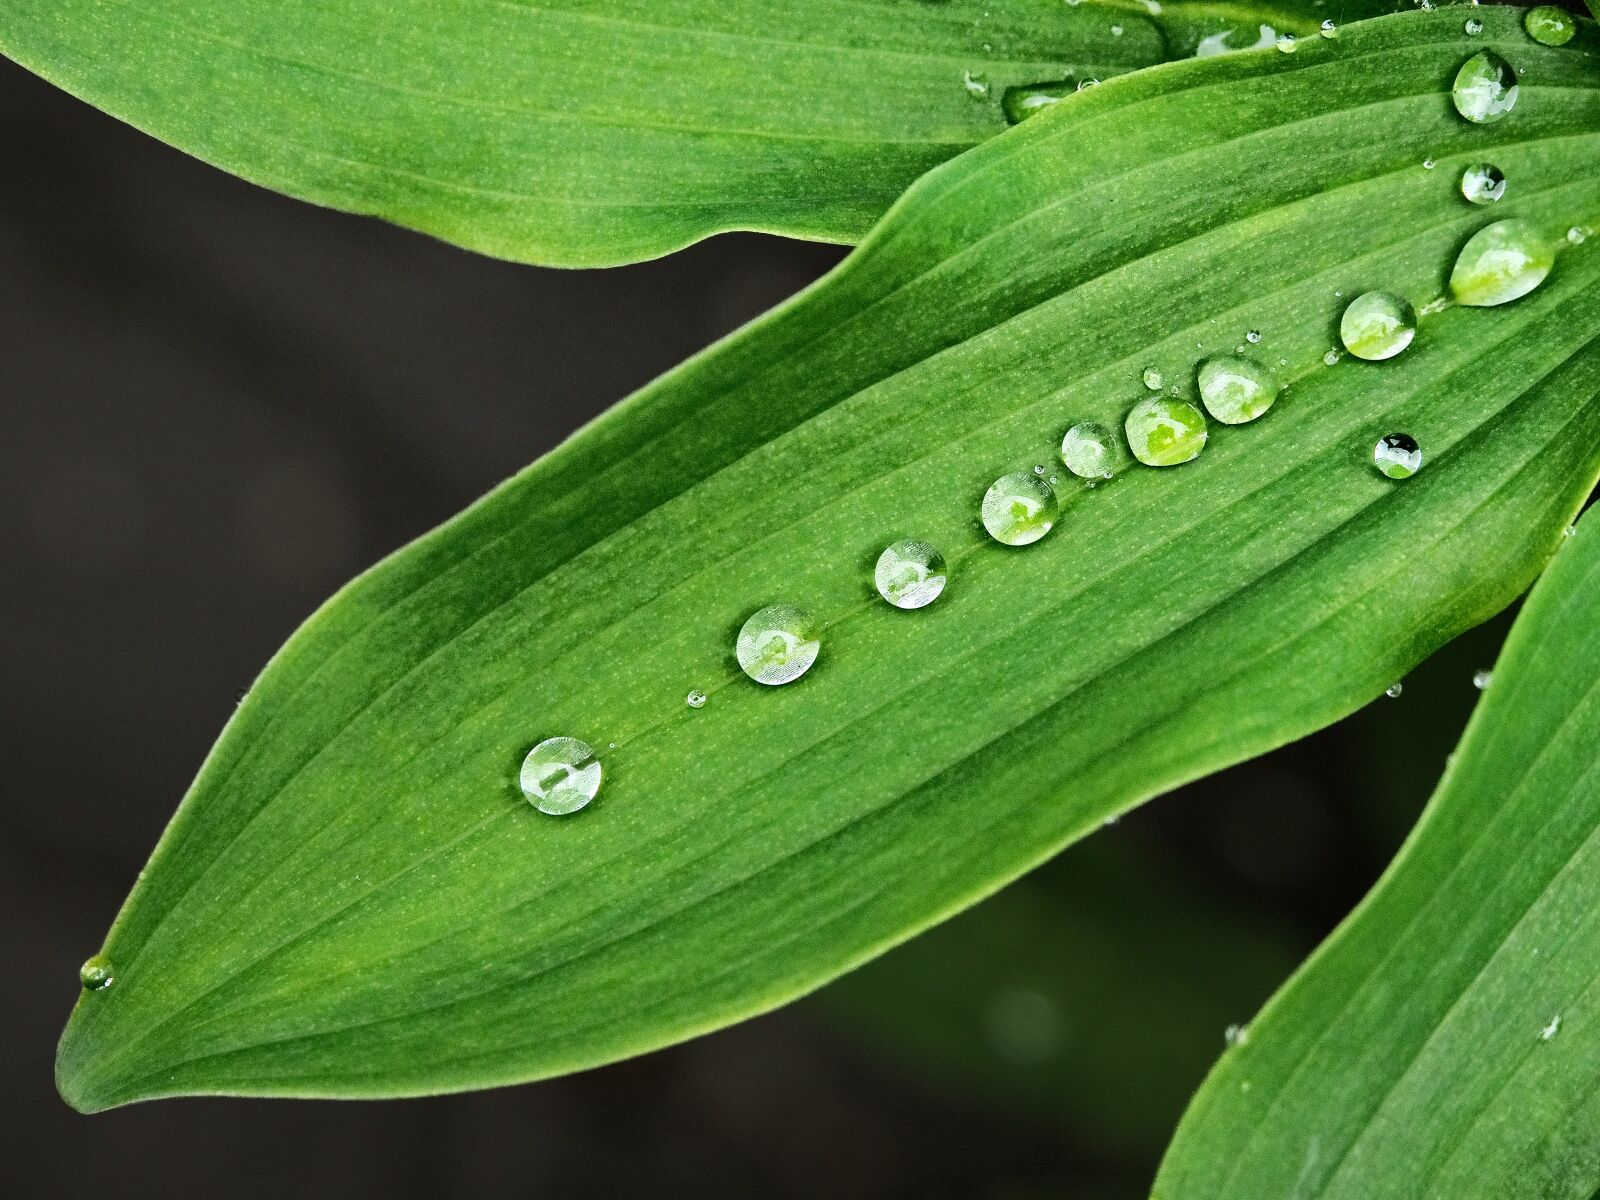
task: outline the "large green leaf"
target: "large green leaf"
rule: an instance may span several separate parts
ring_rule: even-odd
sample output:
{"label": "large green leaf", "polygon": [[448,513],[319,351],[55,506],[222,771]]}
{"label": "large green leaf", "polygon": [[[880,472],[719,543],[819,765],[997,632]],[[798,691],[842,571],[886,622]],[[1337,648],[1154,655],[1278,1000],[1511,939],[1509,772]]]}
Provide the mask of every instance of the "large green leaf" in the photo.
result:
{"label": "large green leaf", "polygon": [[[1163,61],[1170,51],[1187,54],[1202,33],[1237,29],[1233,43],[1251,45],[1261,25],[1307,33],[1322,19],[1312,0],[1242,0],[1228,4],[1173,4],[1156,17],[1131,0],[815,0],[171,0],[7,0],[0,8],[0,51],[102,109],[228,171],[312,202],[382,217],[497,256],[556,265],[600,265],[659,255],[721,229],[758,229],[832,241],[857,241],[902,191],[927,169],[1006,128],[1000,98],[1008,85],[1111,75]],[[1347,0],[1345,18],[1393,8],[1400,0]]]}
{"label": "large green leaf", "polygon": [[1535,588],[1508,639],[1490,687],[1421,822],[1399,858],[1363,905],[1271,1003],[1244,1043],[1228,1053],[1195,1099],[1163,1168],[1154,1193],[1163,1200],[1225,1196],[1423,1200],[1589,1200],[1600,1186],[1600,628],[1600,523],[1589,517]]}
{"label": "large green leaf", "polygon": [[[529,1079],[633,1054],[778,1005],[977,899],[1137,801],[1325,724],[1369,699],[1446,638],[1503,607],[1541,567],[1600,465],[1600,238],[1564,250],[1549,282],[1514,305],[1427,315],[1415,346],[1392,363],[1323,365],[1342,295],[1381,285],[1422,302],[1439,293],[1456,249],[1486,220],[1455,189],[1461,166],[1491,153],[1514,182],[1500,209],[1552,233],[1600,216],[1600,75],[1593,32],[1561,51],[1534,45],[1508,10],[1472,41],[1449,13],[1386,17],[1300,49],[1172,64],[1096,87],[933,173],[820,285],[646,389],[446,526],[373,569],[317,613],[277,656],[228,726],[107,940],[119,982],[79,1003],[58,1058],[62,1092],[84,1109],[184,1091],[388,1096]],[[1060,528],[1032,548],[1002,548],[972,528],[979,497],[998,474],[1047,461],[1072,420],[1119,421],[1152,365],[1188,389],[1197,357],[1236,346],[1252,328],[1291,388],[1258,425],[1217,429],[1197,462],[1069,492]],[[791,687],[761,688],[729,665],[734,630],[761,604],[806,604],[827,624],[819,665]],[[567,820],[535,813],[517,792],[516,766],[531,743],[572,734],[598,747],[608,775],[599,802]],[[932,539],[954,563],[949,595],[915,613],[870,600],[866,574],[881,545],[908,534]],[[1491,127],[1459,120],[1444,92],[1464,55],[1497,44],[1526,74],[1517,112]],[[1373,442],[1396,427],[1420,437],[1430,463],[1404,484],[1373,471]],[[690,688],[712,692],[703,710],[684,706]]]}

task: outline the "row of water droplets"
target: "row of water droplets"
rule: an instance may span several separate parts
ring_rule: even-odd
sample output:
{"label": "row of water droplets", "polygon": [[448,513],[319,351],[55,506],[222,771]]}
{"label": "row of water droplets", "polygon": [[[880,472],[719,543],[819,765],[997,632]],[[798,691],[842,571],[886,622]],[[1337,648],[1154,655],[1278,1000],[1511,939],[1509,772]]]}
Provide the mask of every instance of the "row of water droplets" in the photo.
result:
{"label": "row of water droplets", "polygon": [[[1155,469],[1180,465],[1198,458],[1209,438],[1207,416],[1225,425],[1245,425],[1267,414],[1286,386],[1241,343],[1234,353],[1207,357],[1194,368],[1200,407],[1183,398],[1153,366],[1141,372],[1148,395],[1128,409],[1119,434],[1096,422],[1073,423],[1060,442],[1059,459],[1067,471],[1094,487],[1138,463]],[[1525,295],[1541,283],[1554,263],[1554,249],[1526,222],[1509,219],[1479,230],[1460,251],[1449,281],[1453,302],[1471,306],[1497,306]],[[762,685],[781,686],[801,678],[821,654],[823,627],[809,610],[790,603],[759,609],[746,620],[735,638],[734,654],[743,673]],[[527,752],[519,772],[520,791],[539,812],[559,816],[579,812],[599,794],[604,772],[594,748],[578,738],[560,736],[544,739]],[[995,479],[978,505],[980,525],[994,541],[1016,548],[1035,544],[1052,531],[1060,515],[1059,478],[1041,465]],[[1379,362],[1402,353],[1415,338],[1419,315],[1404,297],[1376,290],[1357,297],[1344,307],[1339,338],[1349,355]],[[933,604],[944,593],[953,565],[928,541],[906,538],[884,548],[872,576],[876,595],[898,610],[918,610]],[[1463,119],[1484,125],[1510,114],[1517,101],[1516,73],[1501,56],[1484,49],[1467,60],[1456,76],[1451,98]],[[1422,467],[1422,450],[1410,433],[1394,432],[1379,439],[1372,452],[1375,469],[1391,479],[1406,479]],[[1479,163],[1464,171],[1460,191],[1473,205],[1493,204],[1505,194],[1507,179],[1492,163]],[[1576,33],[1576,21],[1565,11],[1547,7],[1526,14],[1527,33],[1545,45],[1562,46]],[[116,981],[111,961],[98,954],[82,964],[79,980],[86,991],[102,991]],[[707,704],[707,692],[695,689],[684,698],[689,709]],[[1574,226],[1566,240],[1579,244],[1591,231]],[[1244,337],[1249,347],[1260,344],[1262,333],[1251,329]],[[1424,316],[1449,305],[1443,299],[1423,308]],[[1470,19],[1465,32],[1474,37],[1483,25]],[[1341,354],[1330,349],[1323,363],[1335,365]],[[957,563],[980,549],[976,544],[954,558]],[[1322,32],[1331,39],[1338,33],[1329,22]],[[1486,687],[1487,672],[1473,681]]]}

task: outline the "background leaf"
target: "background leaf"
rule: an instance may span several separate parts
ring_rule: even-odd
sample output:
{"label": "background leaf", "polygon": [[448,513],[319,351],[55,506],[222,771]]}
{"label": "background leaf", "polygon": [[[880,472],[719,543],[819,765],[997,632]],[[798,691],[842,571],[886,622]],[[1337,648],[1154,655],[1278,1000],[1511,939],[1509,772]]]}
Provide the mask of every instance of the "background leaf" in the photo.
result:
{"label": "background leaf", "polygon": [[[689,1036],[782,1003],[975,900],[1139,800],[1330,722],[1376,694],[1434,647],[1507,603],[1540,568],[1595,476],[1600,449],[1587,434],[1600,404],[1600,239],[1564,249],[1550,282],[1516,305],[1427,316],[1414,348],[1390,363],[1323,365],[1342,296],[1379,285],[1423,302],[1440,291],[1454,252],[1485,220],[1455,189],[1461,167],[1491,153],[1516,183],[1500,210],[1551,232],[1596,216],[1600,103],[1594,30],[1559,52],[1528,41],[1516,12],[1487,13],[1484,37],[1467,41],[1457,14],[1408,14],[1362,25],[1291,54],[1239,55],[1162,67],[1095,88],[928,176],[842,267],[809,292],[649,387],[451,523],[377,567],[330,602],[281,651],[226,729],[106,942],[119,982],[79,1003],[57,1060],[62,1093],[83,1109],[188,1091],[374,1096],[485,1086],[576,1069]],[[1241,344],[1248,329],[1293,386],[1258,425],[1218,430],[1198,462],[1069,493],[1060,528],[1034,548],[1005,549],[972,529],[978,498],[998,474],[1049,460],[1068,422],[1120,419],[1153,365],[1187,389],[1196,358]],[[789,688],[759,688],[728,664],[734,630],[761,604],[805,603],[827,624],[819,666]],[[570,820],[540,816],[517,793],[516,766],[531,743],[561,733],[598,746],[608,777],[599,801]],[[914,614],[866,598],[868,568],[888,540],[929,537],[954,563],[949,596]],[[1501,48],[1528,80],[1513,118],[1483,127],[1456,118],[1445,91],[1465,53],[1486,43]],[[1430,464],[1400,485],[1371,469],[1374,440],[1397,427],[1420,437]],[[712,693],[703,711],[683,705],[691,687]]]}
{"label": "background leaf", "polygon": [[[1207,31],[1239,29],[1238,44],[1252,45],[1261,22],[1310,33],[1322,15],[1309,1],[1171,6],[1155,19],[1141,3],[1091,0],[1074,7],[1055,0],[582,0],[146,0],[9,0],[0,13],[0,50],[68,91],[216,166],[304,200],[388,219],[499,257],[558,265],[603,265],[659,255],[722,229],[757,229],[828,241],[856,241],[916,176],[1007,126],[999,102],[1008,85],[1115,75],[1169,57],[1162,21],[1170,22],[1177,54]],[[1350,0],[1345,19],[1395,7],[1400,0]]]}
{"label": "background leaf", "polygon": [[1533,591],[1508,640],[1491,685],[1416,832],[1373,894],[1268,1007],[1245,1043],[1228,1053],[1195,1099],[1164,1166],[1154,1194],[1164,1200],[1206,1196],[1538,1198],[1588,1200],[1600,1186],[1600,1155],[1594,1135],[1600,1116],[1600,619],[1600,526],[1588,518]]}

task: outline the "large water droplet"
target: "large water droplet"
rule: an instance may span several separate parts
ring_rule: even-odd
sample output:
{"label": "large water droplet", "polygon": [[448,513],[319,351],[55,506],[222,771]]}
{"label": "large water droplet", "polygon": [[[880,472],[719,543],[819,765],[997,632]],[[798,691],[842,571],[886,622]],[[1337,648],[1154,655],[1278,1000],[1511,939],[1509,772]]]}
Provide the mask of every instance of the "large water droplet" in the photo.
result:
{"label": "large water droplet", "polygon": [[882,551],[875,568],[874,580],[878,593],[890,604],[901,609],[917,609],[932,603],[943,591],[947,581],[946,563],[942,553],[925,541],[907,539],[895,542]]}
{"label": "large water droplet", "polygon": [[552,815],[566,815],[577,811],[593,800],[601,784],[602,768],[591,747],[583,741],[568,737],[554,737],[541,742],[531,749],[522,763],[519,780],[521,789],[528,801],[542,812]]}
{"label": "large water droplet", "polygon": [[1135,458],[1146,465],[1160,467],[1179,465],[1191,461],[1202,452],[1208,437],[1205,415],[1194,404],[1172,397],[1152,398],[1137,403],[1126,416],[1124,425],[1128,445]]}
{"label": "large water droplet", "polygon": [[1499,168],[1486,162],[1472,165],[1465,169],[1461,182],[1461,190],[1465,198],[1474,204],[1485,205],[1499,201],[1504,195],[1506,187],[1506,178]]}
{"label": "large water droplet", "polygon": [[80,968],[79,975],[81,986],[88,991],[100,991],[110,987],[116,981],[111,961],[103,955],[95,955],[86,960]]}
{"label": "large water droplet", "polygon": [[1554,6],[1539,6],[1528,10],[1524,20],[1525,31],[1536,41],[1547,46],[1561,46],[1570,41],[1577,31],[1577,21],[1573,14]]}
{"label": "large water droplet", "polygon": [[1359,296],[1348,305],[1341,319],[1340,332],[1341,341],[1351,354],[1368,361],[1382,361],[1398,355],[1409,346],[1414,338],[1417,318],[1412,305],[1402,297],[1389,293],[1374,291]]}
{"label": "large water droplet", "polygon": [[742,671],[759,683],[775,686],[789,683],[806,673],[818,656],[820,643],[816,622],[810,613],[797,606],[784,604],[771,606],[758,610],[744,623],[736,639],[736,656]]}
{"label": "large water droplet", "polygon": [[1032,544],[1045,536],[1052,529],[1059,510],[1059,502],[1054,490],[1046,480],[1029,471],[1012,473],[999,478],[987,491],[981,504],[981,517],[984,528],[994,539],[1006,545],[1021,546]]}
{"label": "large water droplet", "polygon": [[1411,435],[1401,432],[1386,435],[1377,441],[1373,454],[1375,465],[1380,472],[1391,479],[1405,479],[1415,474],[1422,466],[1423,456],[1419,444]]}
{"label": "large water droplet", "polygon": [[1016,124],[1044,109],[1054,105],[1077,90],[1077,85],[1071,81],[1031,84],[1007,88],[1002,99],[1002,110],[1011,123]]}
{"label": "large water droplet", "polygon": [[1059,456],[1073,475],[1092,480],[1110,479],[1127,464],[1127,455],[1115,434],[1104,425],[1094,422],[1083,422],[1070,427],[1063,439]]}
{"label": "large water droplet", "polygon": [[1457,110],[1464,118],[1475,123],[1492,123],[1505,117],[1514,107],[1518,93],[1517,76],[1510,64],[1495,52],[1485,49],[1473,55],[1459,70],[1452,87],[1452,98]]}
{"label": "large water droplet", "polygon": [[1451,292],[1457,302],[1470,306],[1495,306],[1514,300],[1534,290],[1546,277],[1554,264],[1554,248],[1528,221],[1513,219],[1494,223],[1477,232],[1460,251],[1450,277]]}
{"label": "large water droplet", "polygon": [[1235,355],[1211,357],[1200,364],[1197,374],[1198,389],[1206,410],[1212,417],[1226,424],[1240,424],[1255,420],[1269,410],[1283,388],[1268,368],[1250,358]]}
{"label": "large water droplet", "polygon": [[1287,53],[1294,53],[1298,45],[1296,38],[1291,34],[1287,33],[1283,33],[1276,38],[1275,45],[1280,52]]}

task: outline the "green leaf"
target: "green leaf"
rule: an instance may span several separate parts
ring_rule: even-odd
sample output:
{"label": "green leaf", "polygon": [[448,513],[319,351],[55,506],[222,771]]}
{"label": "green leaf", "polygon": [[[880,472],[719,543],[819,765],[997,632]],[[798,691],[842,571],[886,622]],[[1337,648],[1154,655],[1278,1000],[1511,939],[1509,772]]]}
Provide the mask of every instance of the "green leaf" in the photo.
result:
{"label": "green leaf", "polygon": [[[83,1109],[184,1092],[372,1096],[488,1086],[574,1070],[688,1037],[785,1002],[976,900],[1141,799],[1325,725],[1373,697],[1431,649],[1507,604],[1540,569],[1600,469],[1600,237],[1566,249],[1541,289],[1504,308],[1429,311],[1410,350],[1387,363],[1322,365],[1343,296],[1379,285],[1422,304],[1442,290],[1453,253],[1486,219],[1458,196],[1451,174],[1491,152],[1515,184],[1498,211],[1552,232],[1600,216],[1600,49],[1590,37],[1555,51],[1524,38],[1515,12],[1486,12],[1487,32],[1527,80],[1516,114],[1490,127],[1460,121],[1445,92],[1464,51],[1458,14],[1407,14],[1353,27],[1292,54],[1239,55],[1159,67],[1085,92],[921,180],[852,258],[813,289],[647,388],[456,519],[356,580],[290,639],[229,724],[106,941],[118,983],[77,1006],[57,1062],[62,1093]],[[1059,527],[1031,548],[1000,547],[972,527],[980,499],[995,476],[1050,461],[1068,423],[1120,420],[1152,365],[1192,397],[1195,361],[1242,343],[1247,329],[1291,386],[1257,424],[1216,428],[1198,460],[1067,493]],[[752,684],[729,662],[735,632],[754,609],[785,601],[810,608],[825,627],[818,665],[787,688]],[[598,802],[572,817],[545,817],[522,801],[516,769],[531,744],[562,734],[596,747],[607,774]],[[869,596],[870,566],[886,542],[928,538],[952,563],[948,593],[925,611],[898,611]],[[1373,443],[1398,428],[1421,439],[1429,463],[1403,484],[1373,470]]]}
{"label": "green leaf", "polygon": [[1600,1186],[1600,986],[1600,522],[1588,517],[1535,588],[1507,641],[1487,692],[1413,837],[1370,896],[1269,1005],[1245,1042],[1226,1055],[1193,1102],[1156,1184],[1158,1200],[1224,1196],[1486,1200],[1589,1200]]}
{"label": "green leaf", "polygon": [[[381,217],[495,256],[554,265],[593,266],[653,257],[724,229],[755,229],[829,241],[857,241],[909,184],[926,170],[1007,127],[999,102],[1008,85],[1109,76],[1168,58],[1164,29],[1137,1],[1091,0],[1075,8],[1057,0],[476,0],[9,0],[0,9],[0,51],[88,102],[196,156],[254,182],[318,204]],[[1214,28],[1255,31],[1260,20],[1309,33],[1321,16],[1307,0],[1171,7],[1175,46]],[[1356,0],[1348,16],[1390,8],[1402,0]]]}

